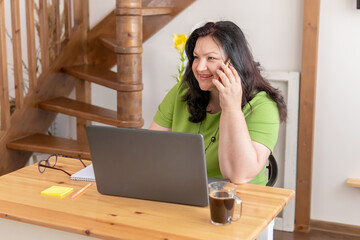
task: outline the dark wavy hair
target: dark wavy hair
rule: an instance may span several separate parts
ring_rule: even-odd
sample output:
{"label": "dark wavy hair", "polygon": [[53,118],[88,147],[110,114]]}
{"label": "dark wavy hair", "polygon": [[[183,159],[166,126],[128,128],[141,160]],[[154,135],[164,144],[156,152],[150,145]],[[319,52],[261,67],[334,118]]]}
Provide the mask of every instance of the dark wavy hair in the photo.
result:
{"label": "dark wavy hair", "polygon": [[241,82],[243,91],[242,100],[242,108],[253,99],[257,91],[265,91],[276,103],[278,108],[281,121],[286,121],[287,113],[286,105],[283,98],[278,89],[271,86],[268,81],[263,78],[260,72],[261,68],[259,63],[255,62],[244,34],[238,26],[232,22],[228,21],[221,21],[217,22],[209,22],[193,31],[186,42],[185,49],[188,61],[183,79],[185,84],[184,85],[188,90],[184,98],[188,105],[190,114],[189,121],[196,123],[205,119],[206,115],[206,109],[210,99],[210,92],[201,90],[192,70],[192,66],[194,59],[193,52],[197,41],[199,37],[212,36],[215,42],[221,45],[236,70],[241,78]]}

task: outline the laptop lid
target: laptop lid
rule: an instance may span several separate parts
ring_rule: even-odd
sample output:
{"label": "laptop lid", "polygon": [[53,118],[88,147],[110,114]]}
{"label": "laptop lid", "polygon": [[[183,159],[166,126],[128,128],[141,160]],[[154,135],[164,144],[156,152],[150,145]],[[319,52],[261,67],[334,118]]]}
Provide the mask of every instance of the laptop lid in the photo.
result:
{"label": "laptop lid", "polygon": [[103,194],[159,201],[199,206],[208,206],[208,192],[205,154],[204,149],[203,136],[199,134],[173,132],[155,131],[140,129],[135,129],[121,128],[106,126],[97,126],[92,125],[86,127],[88,141],[90,149],[98,191]]}

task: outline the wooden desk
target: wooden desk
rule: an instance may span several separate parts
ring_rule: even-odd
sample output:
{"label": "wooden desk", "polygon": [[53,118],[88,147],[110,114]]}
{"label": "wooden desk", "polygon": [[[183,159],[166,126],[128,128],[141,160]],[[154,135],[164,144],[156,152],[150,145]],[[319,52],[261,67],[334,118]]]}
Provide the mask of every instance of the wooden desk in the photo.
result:
{"label": "wooden desk", "polygon": [[[60,185],[73,187],[76,192],[88,183],[87,182],[73,181],[65,174],[60,171],[48,169],[41,175],[38,171],[37,164],[30,166],[0,177],[0,216],[3,218],[89,236],[104,239],[255,239],[275,217],[295,194],[292,190],[246,184],[238,186],[239,195],[243,201],[243,216],[238,222],[225,226],[215,226],[210,223],[209,207],[197,207],[143,200],[102,195],[97,192],[95,184],[76,200],[72,200],[70,195],[63,199],[41,196],[40,192],[53,185]],[[74,173],[82,168],[81,162],[73,159],[60,158],[56,166]]]}

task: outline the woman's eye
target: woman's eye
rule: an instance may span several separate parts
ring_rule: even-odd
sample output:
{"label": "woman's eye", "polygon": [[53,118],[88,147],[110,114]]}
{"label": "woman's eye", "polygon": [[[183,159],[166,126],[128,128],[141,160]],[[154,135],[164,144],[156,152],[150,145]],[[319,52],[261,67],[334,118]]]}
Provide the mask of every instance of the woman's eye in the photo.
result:
{"label": "woman's eye", "polygon": [[200,58],[198,56],[194,56],[194,60],[196,60]]}
{"label": "woman's eye", "polygon": [[208,60],[212,60],[211,61],[216,59],[213,57],[208,57]]}

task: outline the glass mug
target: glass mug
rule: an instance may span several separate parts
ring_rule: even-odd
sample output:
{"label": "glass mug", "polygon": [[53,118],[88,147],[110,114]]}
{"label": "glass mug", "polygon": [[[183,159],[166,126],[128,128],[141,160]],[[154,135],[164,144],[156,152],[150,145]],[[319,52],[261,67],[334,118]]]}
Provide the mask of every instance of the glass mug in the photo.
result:
{"label": "glass mug", "polygon": [[211,220],[212,224],[219,225],[225,225],[229,224],[234,221],[238,221],[241,216],[242,208],[242,202],[240,198],[236,194],[236,185],[225,181],[218,181],[209,184],[209,200],[210,206]]}

